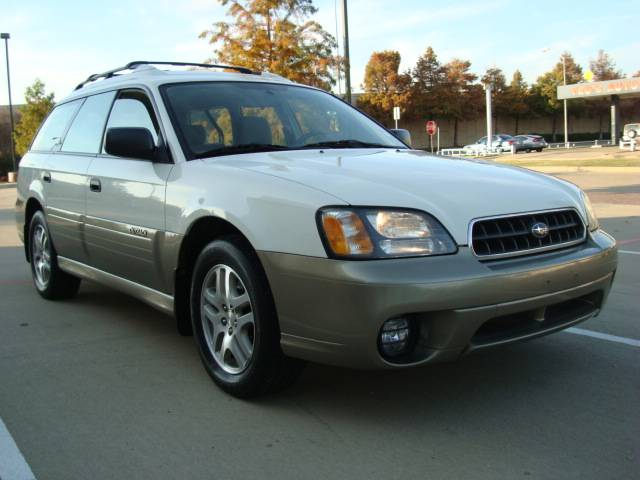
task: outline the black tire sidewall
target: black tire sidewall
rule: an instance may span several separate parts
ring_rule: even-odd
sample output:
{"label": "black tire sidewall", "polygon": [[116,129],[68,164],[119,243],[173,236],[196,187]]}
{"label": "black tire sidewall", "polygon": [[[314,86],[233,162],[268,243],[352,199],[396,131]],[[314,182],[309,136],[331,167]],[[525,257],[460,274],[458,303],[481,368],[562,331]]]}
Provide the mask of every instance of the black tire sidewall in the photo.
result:
{"label": "black tire sidewall", "polygon": [[[201,253],[197,259],[192,278],[190,300],[191,314],[194,337],[203,363],[208,373],[216,383],[226,390],[238,394],[253,389],[281,353],[279,345],[279,331],[271,294],[264,276],[249,253],[225,239],[212,241]],[[200,307],[200,298],[204,280],[208,272],[218,264],[228,265],[239,275],[245,286],[251,300],[254,314],[254,350],[248,366],[241,374],[231,374],[223,370],[214,359],[207,345],[202,326]]]}

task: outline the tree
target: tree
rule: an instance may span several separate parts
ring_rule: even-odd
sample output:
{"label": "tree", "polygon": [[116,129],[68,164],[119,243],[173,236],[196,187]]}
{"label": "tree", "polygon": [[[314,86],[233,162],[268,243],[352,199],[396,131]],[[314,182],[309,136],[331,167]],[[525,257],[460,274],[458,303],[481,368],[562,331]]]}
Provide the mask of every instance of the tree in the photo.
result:
{"label": "tree", "polygon": [[410,101],[413,113],[416,118],[429,119],[442,115],[443,109],[441,98],[442,88],[445,82],[445,70],[439,61],[432,47],[428,47],[424,54],[418,58],[415,68],[410,72],[412,84],[411,85],[411,96]]}
{"label": "tree", "polygon": [[[576,64],[570,53],[564,52],[559,60],[551,71],[547,72],[538,78],[532,89],[532,94],[535,100],[534,104],[539,115],[550,115],[552,118],[552,129],[553,141],[556,141],[558,116],[563,108],[563,103],[557,99],[557,87],[563,84],[563,57],[566,68],[566,84],[579,83],[582,78],[582,68]],[[578,101],[573,101],[574,108],[581,106]]]}
{"label": "tree", "polygon": [[283,76],[293,81],[329,89],[335,82],[332,72],[339,59],[333,55],[336,44],[334,37],[324,30],[318,22],[306,19],[317,11],[312,0],[217,0],[224,6],[230,5],[227,12],[233,22],[215,22],[211,29],[203,32],[199,35],[215,47],[216,62],[243,66],[259,71],[269,71]]}
{"label": "tree", "polygon": [[515,119],[515,135],[518,135],[519,131],[519,121],[521,117],[527,115],[530,110],[529,100],[530,96],[529,89],[523,78],[522,74],[519,70],[515,70],[510,85],[506,88],[505,95],[505,102],[508,106],[508,114]]}
{"label": "tree", "polygon": [[[590,70],[593,72],[595,81],[604,81],[622,78],[622,72],[616,69],[615,63],[611,57],[601,49],[596,58],[590,61]],[[610,102],[606,99],[596,99],[588,103],[591,111],[599,118],[599,139],[603,140],[605,118],[609,115]]]}
{"label": "tree", "polygon": [[382,122],[388,119],[393,107],[398,106],[402,109],[406,109],[409,96],[408,88],[410,83],[410,77],[406,74],[399,73],[401,58],[400,53],[396,51],[373,52],[366,67],[363,88],[365,93],[360,98],[358,102],[360,107],[375,118]]}
{"label": "tree", "polygon": [[458,124],[459,120],[476,116],[479,112],[481,103],[482,93],[482,86],[472,84],[478,77],[470,72],[471,62],[455,58],[444,66],[445,76],[445,82],[443,86],[442,93],[443,115],[454,120],[454,134],[453,143],[457,146]]}
{"label": "tree", "polygon": [[590,69],[594,75],[594,80],[601,81],[617,79],[622,78],[623,75],[621,71],[616,69],[615,63],[611,57],[601,49],[598,52],[597,58],[590,61]]}
{"label": "tree", "polygon": [[508,102],[505,95],[506,91],[506,79],[501,69],[494,67],[488,68],[485,74],[481,79],[481,83],[485,85],[490,85],[492,90],[492,114],[495,121],[495,130],[498,131],[498,116],[508,114]]}
{"label": "tree", "polygon": [[14,136],[15,142],[16,152],[19,156],[23,156],[27,152],[36,133],[41,124],[52,109],[54,105],[54,93],[45,94],[45,85],[40,79],[36,79],[32,85],[26,88],[25,95],[26,104],[20,110],[21,117],[15,128]]}

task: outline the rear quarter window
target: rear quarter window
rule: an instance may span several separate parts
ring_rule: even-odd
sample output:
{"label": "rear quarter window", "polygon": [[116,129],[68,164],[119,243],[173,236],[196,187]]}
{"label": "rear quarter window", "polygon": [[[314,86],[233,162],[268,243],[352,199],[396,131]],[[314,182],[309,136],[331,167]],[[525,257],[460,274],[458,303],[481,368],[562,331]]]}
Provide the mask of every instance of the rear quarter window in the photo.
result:
{"label": "rear quarter window", "polygon": [[59,105],[55,107],[46,119],[37,134],[31,146],[31,150],[36,151],[52,151],[56,146],[61,144],[65,132],[69,124],[83,101],[82,99]]}

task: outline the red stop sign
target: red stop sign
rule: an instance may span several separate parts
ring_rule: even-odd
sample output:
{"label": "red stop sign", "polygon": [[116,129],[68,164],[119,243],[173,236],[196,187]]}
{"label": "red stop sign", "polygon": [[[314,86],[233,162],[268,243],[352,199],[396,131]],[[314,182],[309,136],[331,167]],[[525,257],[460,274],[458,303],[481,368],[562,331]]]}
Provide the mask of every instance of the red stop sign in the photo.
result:
{"label": "red stop sign", "polygon": [[433,135],[435,134],[437,129],[437,125],[435,121],[431,120],[426,122],[426,130],[429,135]]}

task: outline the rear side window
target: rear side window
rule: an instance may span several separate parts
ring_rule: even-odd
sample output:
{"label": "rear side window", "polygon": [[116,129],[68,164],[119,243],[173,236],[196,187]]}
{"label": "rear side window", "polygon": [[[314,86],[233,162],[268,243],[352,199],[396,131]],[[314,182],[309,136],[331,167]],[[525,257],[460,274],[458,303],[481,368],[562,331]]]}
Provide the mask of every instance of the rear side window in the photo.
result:
{"label": "rear side window", "polygon": [[102,136],[109,109],[116,92],[108,92],[101,94],[92,96],[87,98],[75,118],[65,138],[61,151],[94,154],[99,152]]}
{"label": "rear side window", "polygon": [[31,150],[36,151],[50,151],[56,146],[60,144],[63,136],[70,122],[78,108],[82,104],[82,99],[66,103],[55,107],[49,115],[40,129],[31,146]]}

